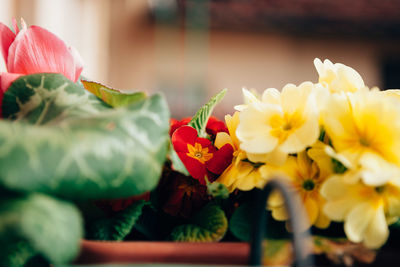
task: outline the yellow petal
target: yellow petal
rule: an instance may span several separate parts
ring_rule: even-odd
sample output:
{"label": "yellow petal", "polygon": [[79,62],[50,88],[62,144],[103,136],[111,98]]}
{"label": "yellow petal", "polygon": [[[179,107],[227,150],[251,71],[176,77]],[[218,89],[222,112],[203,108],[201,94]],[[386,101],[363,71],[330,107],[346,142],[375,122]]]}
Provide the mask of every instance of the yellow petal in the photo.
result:
{"label": "yellow petal", "polygon": [[271,214],[274,219],[280,221],[284,221],[289,219],[289,216],[284,205],[277,207],[271,209]]}
{"label": "yellow petal", "polygon": [[230,136],[234,144],[235,149],[239,149],[239,145],[240,145],[239,141],[236,135],[236,131],[239,124],[239,112],[236,112],[232,115],[234,116],[227,115],[225,116],[225,120],[229,133]]}
{"label": "yellow petal", "polygon": [[329,227],[330,223],[330,219],[321,211],[323,210],[321,210],[318,215],[318,217],[314,224],[314,226],[315,226],[321,229],[325,229]]}
{"label": "yellow petal", "polygon": [[289,154],[284,152],[278,148],[275,148],[274,150],[267,154],[262,158],[256,158],[260,160],[261,159],[266,160],[260,162],[266,162],[278,166],[284,164],[287,158],[288,155]]}
{"label": "yellow petal", "polygon": [[284,203],[285,202],[284,199],[281,194],[278,190],[273,190],[275,191],[272,191],[269,197],[267,202],[269,207],[275,207],[282,206]]}
{"label": "yellow petal", "polygon": [[369,225],[373,220],[376,213],[372,205],[368,202],[364,202],[359,204],[352,209],[346,217],[344,227],[345,232],[349,240],[356,243],[360,242],[364,240],[365,233],[367,230]]}
{"label": "yellow petal", "polygon": [[281,105],[281,97],[280,93],[277,89],[273,88],[267,88],[263,93],[262,97],[262,101],[267,103]]}
{"label": "yellow petal", "polygon": [[345,197],[336,200],[332,200],[327,202],[323,207],[323,213],[329,218],[334,221],[341,222],[339,221],[344,221],[346,217],[353,207],[360,203],[356,198],[349,197]]}
{"label": "yellow petal", "polygon": [[304,202],[304,205],[308,216],[308,220],[309,224],[313,225],[315,222],[318,216],[319,210],[318,206],[315,200],[310,197],[307,197]]}
{"label": "yellow petal", "polygon": [[230,144],[234,149],[235,147],[235,146],[231,137],[225,132],[218,132],[216,136],[216,138],[214,144],[218,149],[222,148],[225,144]]}
{"label": "yellow petal", "polygon": [[388,239],[389,233],[388,227],[385,216],[383,206],[380,206],[376,211],[369,224],[368,227],[365,232],[365,239],[364,244],[368,247],[374,249],[381,247],[386,241]]}
{"label": "yellow petal", "polygon": [[347,195],[348,187],[348,186],[343,180],[342,176],[336,175],[335,175],[326,180],[323,184],[320,190],[321,195],[326,199],[329,200],[327,201],[332,200],[340,198],[343,196]]}

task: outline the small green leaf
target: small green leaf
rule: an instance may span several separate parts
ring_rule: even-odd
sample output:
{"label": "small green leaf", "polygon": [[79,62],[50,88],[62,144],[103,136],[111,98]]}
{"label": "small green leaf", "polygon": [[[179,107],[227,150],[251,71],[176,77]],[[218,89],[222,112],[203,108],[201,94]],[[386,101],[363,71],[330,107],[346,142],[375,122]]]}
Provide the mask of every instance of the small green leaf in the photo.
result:
{"label": "small green leaf", "polygon": [[[17,198],[12,198],[0,201],[0,248],[11,246],[15,247],[13,258],[9,259],[16,264],[28,259],[35,254],[39,253],[53,263],[64,263],[74,259],[79,251],[80,240],[83,236],[82,221],[79,211],[72,204],[52,198],[48,196],[40,194],[32,194]],[[10,255],[4,255],[7,250],[1,250],[0,257],[3,260]]]}
{"label": "small green leaf", "polygon": [[207,123],[213,111],[213,110],[218,103],[221,102],[225,95],[228,89],[224,89],[219,93],[212,98],[209,102],[199,109],[192,119],[189,123],[188,125],[196,129],[198,133],[199,137],[207,137],[206,128]]}
{"label": "small green leaf", "polygon": [[112,217],[96,221],[93,226],[91,230],[90,237],[95,240],[104,240],[121,241],[129,234],[142,213],[143,207],[148,203],[143,200],[141,200],[129,206],[125,209],[118,212]]}
{"label": "small green leaf", "polygon": [[228,188],[224,185],[218,182],[212,182],[214,183],[209,183],[207,184],[207,188],[208,194],[217,199],[225,199],[229,198],[229,192]]}
{"label": "small green leaf", "polygon": [[142,100],[146,98],[146,94],[142,92],[126,93],[103,85],[99,83],[85,80],[81,80],[82,83],[86,90],[92,93],[102,100],[106,103],[113,107],[117,107],[126,106],[132,103]]}
{"label": "small green leaf", "polygon": [[169,153],[168,155],[172,165],[172,169],[175,171],[180,173],[186,176],[188,176],[190,175],[186,168],[173,147],[171,142],[169,142]]}
{"label": "small green leaf", "polygon": [[182,225],[175,228],[174,229],[171,234],[171,239],[175,241],[184,242],[215,242],[221,240],[224,236],[227,230],[228,226],[228,221],[223,210],[219,206],[213,205],[207,205],[194,216],[191,220],[193,224]]}

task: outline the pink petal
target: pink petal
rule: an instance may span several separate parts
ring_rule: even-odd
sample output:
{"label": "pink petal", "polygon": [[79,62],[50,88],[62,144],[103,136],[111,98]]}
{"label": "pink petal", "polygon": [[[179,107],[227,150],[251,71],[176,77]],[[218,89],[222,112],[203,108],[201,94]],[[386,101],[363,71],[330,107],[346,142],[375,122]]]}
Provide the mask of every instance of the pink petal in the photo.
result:
{"label": "pink petal", "polygon": [[81,70],[81,62],[77,62],[63,41],[53,34],[42,28],[37,26],[33,26],[27,29],[21,29],[11,46],[10,46],[7,65],[9,72],[27,74],[42,73],[46,72],[53,73],[61,73],[71,80],[76,82]]}
{"label": "pink petal", "polygon": [[15,34],[18,34],[19,32],[19,28],[17,22],[15,18],[12,18],[12,24]]}
{"label": "pink petal", "polygon": [[23,75],[19,74],[5,73],[0,73],[0,117],[2,117],[2,103],[4,95],[4,94],[14,80]]}
{"label": "pink petal", "polygon": [[3,56],[4,60],[7,66],[7,61],[9,52],[9,48],[10,46],[13,42],[16,36],[7,26],[2,23],[0,23],[0,49]]}
{"label": "pink petal", "polygon": [[70,52],[74,59],[75,67],[75,77],[74,81],[77,81],[79,78],[83,69],[84,63],[84,62],[78,51],[73,47],[70,47],[68,48]]}
{"label": "pink petal", "polygon": [[4,94],[12,83],[13,82],[23,74],[12,73],[8,73],[4,72],[0,74],[0,91]]}

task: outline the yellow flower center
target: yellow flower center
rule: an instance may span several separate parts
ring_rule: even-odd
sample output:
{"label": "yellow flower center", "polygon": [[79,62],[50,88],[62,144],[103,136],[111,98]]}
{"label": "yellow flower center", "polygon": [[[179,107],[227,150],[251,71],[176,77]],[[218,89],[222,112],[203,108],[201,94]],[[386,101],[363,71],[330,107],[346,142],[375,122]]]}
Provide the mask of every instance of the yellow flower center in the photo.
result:
{"label": "yellow flower center", "polygon": [[279,141],[280,144],[284,142],[288,137],[291,134],[297,129],[301,127],[304,122],[302,117],[298,112],[294,112],[296,113],[290,114],[285,113],[283,116],[277,114],[271,117],[269,123],[272,129],[271,130],[271,135],[276,137],[280,140]]}
{"label": "yellow flower center", "polygon": [[366,139],[367,138],[361,137],[359,141],[361,145],[365,147],[369,147],[370,146],[370,142]]}
{"label": "yellow flower center", "polygon": [[201,144],[197,143],[196,142],[194,146],[190,145],[192,144],[187,144],[188,152],[186,155],[193,158],[197,160],[201,163],[203,164],[207,161],[211,159],[213,157],[213,153],[209,153],[209,149],[207,147],[203,148]]}

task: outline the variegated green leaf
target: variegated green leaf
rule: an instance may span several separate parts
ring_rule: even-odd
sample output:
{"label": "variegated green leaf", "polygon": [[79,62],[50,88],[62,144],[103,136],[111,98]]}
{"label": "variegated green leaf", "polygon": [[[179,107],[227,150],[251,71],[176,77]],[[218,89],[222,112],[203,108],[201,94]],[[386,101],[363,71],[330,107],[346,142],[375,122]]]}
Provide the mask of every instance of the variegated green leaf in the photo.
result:
{"label": "variegated green leaf", "polygon": [[81,80],[82,83],[86,90],[92,93],[102,100],[106,103],[113,107],[125,106],[138,101],[142,100],[146,98],[146,94],[142,92],[126,93],[120,91],[103,85],[99,83],[85,80]]}
{"label": "variegated green leaf", "polygon": [[196,129],[200,137],[206,137],[207,135],[206,130],[206,126],[209,119],[215,107],[224,97],[228,89],[224,89],[219,93],[212,98],[209,102],[199,109],[188,125]]}
{"label": "variegated green leaf", "polygon": [[228,226],[228,221],[223,210],[219,206],[215,205],[208,205],[205,207],[192,218],[192,224],[182,225],[177,227],[172,231],[171,235],[171,239],[175,241],[186,242],[213,242],[221,240],[224,236],[227,230]]}
{"label": "variegated green leaf", "polygon": [[[11,105],[3,106],[3,111],[18,121],[0,120],[0,185],[12,190],[31,192],[37,191],[72,199],[103,198],[120,198],[140,194],[153,189],[157,185],[168,148],[169,114],[166,102],[162,96],[156,95],[136,102],[126,107],[114,109],[105,107],[93,94],[86,97],[86,93],[76,94],[74,90],[78,90],[74,84],[56,74],[41,74],[22,77],[14,83],[5,94],[4,99],[16,99],[16,109],[10,110]],[[64,98],[85,96],[88,101],[76,105],[72,101],[67,105],[74,105],[77,110],[67,108],[54,119],[53,113],[49,111],[44,115],[38,115],[36,111],[43,101],[51,92],[65,89],[66,93],[58,93],[50,103],[63,103]],[[60,83],[62,87],[45,87]],[[42,125],[34,125],[37,121],[48,124]],[[62,82],[52,81],[60,78]],[[84,110],[89,111],[83,115]]]}
{"label": "variegated green leaf", "polygon": [[139,218],[146,203],[143,199],[129,206],[125,209],[118,212],[112,217],[96,221],[93,225],[89,234],[91,239],[98,240],[104,240],[121,241],[130,233],[136,222]]}
{"label": "variegated green leaf", "polygon": [[3,249],[0,252],[0,262],[11,264],[1,266],[22,266],[24,262],[37,253],[42,255],[53,263],[64,263],[74,259],[79,251],[80,240],[83,236],[82,221],[79,211],[72,204],[52,198],[48,196],[40,194],[32,194],[24,196],[14,197],[0,200],[0,244]]}
{"label": "variegated green leaf", "polygon": [[66,119],[91,115],[110,109],[109,106],[90,93],[85,91],[84,88],[72,82],[60,74],[52,74],[39,74],[23,76],[13,83],[4,95],[2,105],[3,117],[9,119],[26,122],[37,125],[46,124],[57,124]]}

